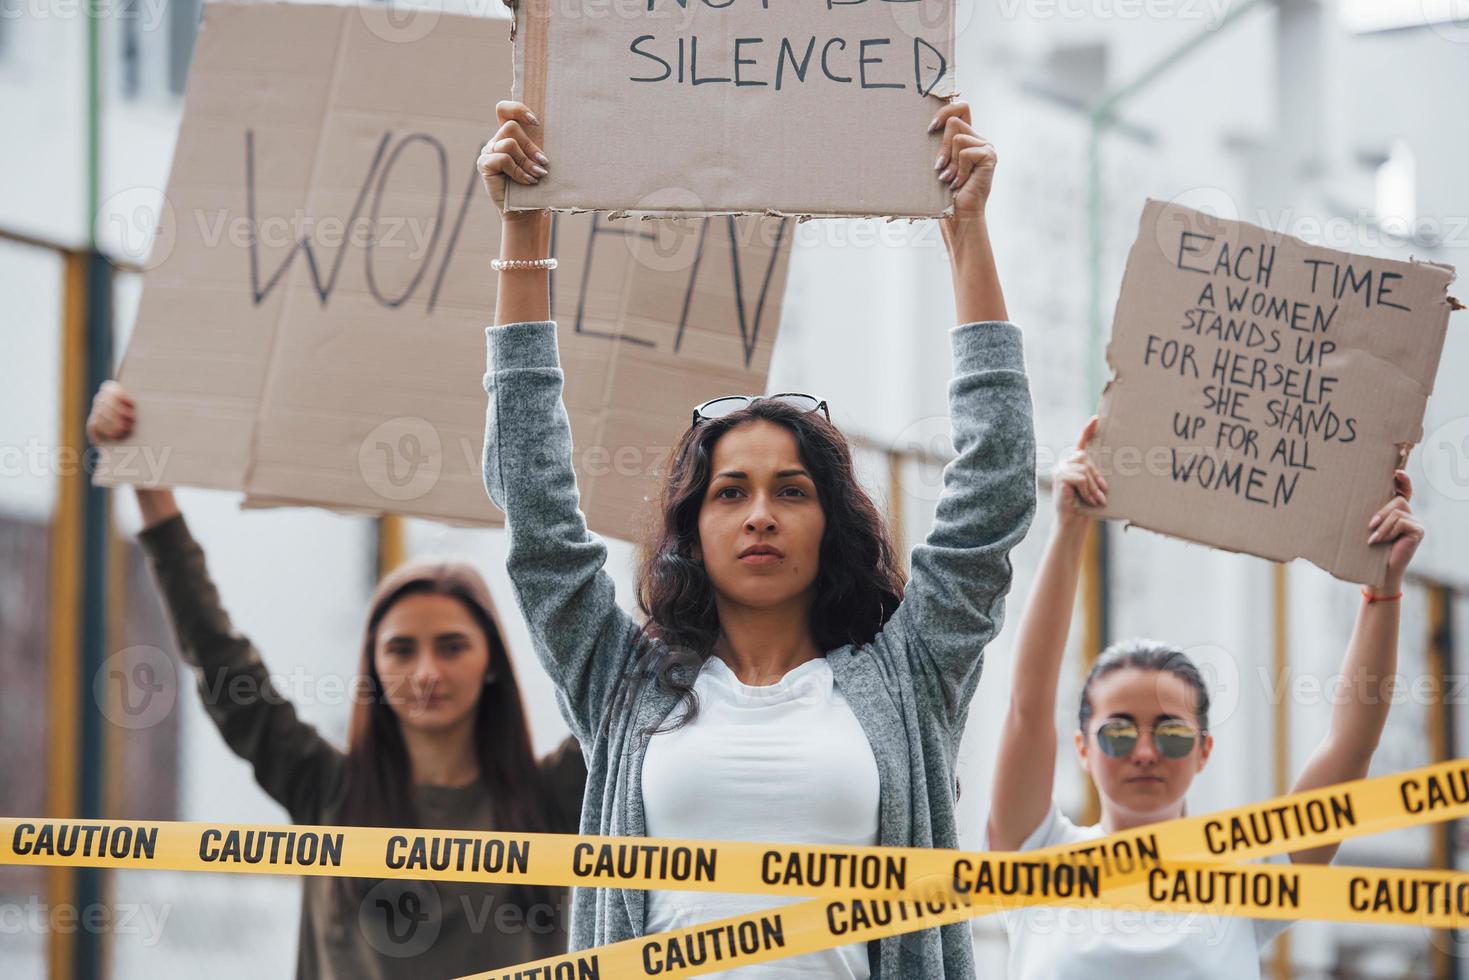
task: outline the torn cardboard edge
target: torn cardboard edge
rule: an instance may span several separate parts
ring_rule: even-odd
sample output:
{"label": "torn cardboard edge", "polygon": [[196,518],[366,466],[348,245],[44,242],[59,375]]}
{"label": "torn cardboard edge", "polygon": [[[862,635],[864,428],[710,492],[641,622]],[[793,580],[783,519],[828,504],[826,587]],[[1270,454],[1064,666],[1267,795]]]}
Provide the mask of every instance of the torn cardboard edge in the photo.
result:
{"label": "torn cardboard edge", "polygon": [[[1165,529],[1166,514],[1153,519],[1107,515],[1108,507],[1095,507],[1083,504],[1083,510],[1097,517],[1120,523],[1124,530],[1135,528],[1188,543],[1285,564],[1302,558],[1341,581],[1359,582],[1344,571],[1352,563],[1349,537],[1337,535],[1334,554],[1309,556],[1307,547],[1288,544],[1276,551],[1276,544],[1256,545],[1256,549],[1206,540],[1180,528]],[[1115,415],[1116,388],[1124,376],[1118,365],[1116,325],[1123,316],[1123,307],[1133,277],[1144,271],[1133,262],[1131,249],[1113,314],[1114,330],[1104,353],[1110,374],[1099,397],[1096,412],[1101,421],[1097,442],[1105,444],[1104,434]],[[1449,290],[1458,277],[1454,266],[1410,256],[1407,260],[1365,255],[1361,257],[1381,266],[1431,270],[1443,275],[1440,310],[1444,332],[1451,314],[1465,307]],[[1433,390],[1442,353],[1441,344],[1425,382],[1364,346],[1350,349],[1384,364],[1413,388],[1424,406]],[[1401,469],[1423,433],[1422,410],[1403,424],[1412,432],[1387,433],[1385,441],[1394,448],[1394,468]],[[1272,245],[1308,252],[1324,251],[1351,256],[1355,254],[1308,242],[1297,236],[1241,221],[1236,223],[1257,229]],[[1166,210],[1179,204],[1148,197],[1144,203],[1133,250],[1154,229]],[[1370,585],[1380,586],[1385,579],[1390,549],[1373,548]],[[1353,496],[1359,498],[1370,491],[1363,480],[1353,480]],[[1219,459],[1228,459],[1234,452],[1214,453]],[[1390,489],[1392,468],[1387,470],[1385,485]],[[1433,309],[1429,306],[1422,315],[1432,317]]]}
{"label": "torn cardboard edge", "polygon": [[712,217],[761,217],[795,219],[798,224],[811,220],[830,219],[859,220],[882,220],[888,223],[899,221],[915,222],[952,217],[953,210],[952,206],[944,212],[935,216],[912,215],[821,214],[783,212],[776,209],[765,209],[761,211],[688,211],[678,212],[634,211],[625,209],[611,210],[565,207],[509,209],[521,212],[532,211],[548,211],[571,215],[590,213],[599,213],[608,221],[637,219],[642,221],[657,220],[699,220]]}
{"label": "torn cardboard edge", "polygon": [[[1174,531],[1157,526],[1145,519],[1107,516],[1105,508],[1083,503],[1080,508],[1095,519],[1104,520],[1121,526],[1124,532],[1130,529],[1137,529],[1186,544],[1249,557],[1285,565],[1298,560],[1303,560],[1340,581],[1377,586],[1382,585],[1385,579],[1389,555],[1388,549],[1383,548],[1377,557],[1373,581],[1366,583],[1357,582],[1319,564],[1309,556],[1296,549],[1288,549],[1270,555],[1249,551],[1244,548],[1201,539],[1183,531]],[[1345,542],[1339,538],[1338,549],[1334,562],[1340,562],[1340,551]]]}
{"label": "torn cardboard edge", "polygon": [[[512,44],[512,99],[522,103],[545,125],[545,71],[532,79],[530,89],[526,89],[526,61],[533,54],[533,61],[547,64],[548,32],[543,24],[547,20],[546,0],[517,0],[512,7],[510,37],[513,42],[520,37],[526,38],[523,42]],[[536,26],[522,25],[522,19],[530,16],[526,11],[528,4],[535,7]]]}
{"label": "torn cardboard edge", "polygon": [[[509,36],[513,49],[512,99],[523,103],[542,123],[539,134],[534,134],[542,146],[546,146],[546,89],[550,63],[549,34],[546,23],[549,19],[549,0],[505,0],[511,11]],[[900,220],[914,221],[952,218],[954,211],[951,192],[948,204],[939,212],[909,213],[814,211],[771,208],[634,211],[622,208],[567,206],[517,206],[514,202],[514,189],[519,185],[505,177],[505,212],[548,211],[570,214],[594,212],[617,216],[636,215],[645,219],[659,219],[759,216],[793,218],[799,223],[820,219],[881,219],[888,222]],[[943,90],[931,89],[922,97],[947,105],[959,97],[955,65],[951,62],[943,80]],[[952,2],[948,9],[948,38],[954,38],[955,10]],[[534,74],[526,70],[526,64],[541,65],[541,70]]]}
{"label": "torn cardboard edge", "polygon": [[[1280,557],[1265,556],[1236,547],[1204,541],[1187,535],[1160,529],[1138,520],[1123,518],[1102,518],[1115,525],[1119,525],[1124,533],[1130,530],[1136,530],[1181,543],[1186,546],[1202,548],[1255,559],[1263,562],[1286,565],[1299,560],[1303,560],[1336,579],[1350,584],[1379,586],[1383,584],[1386,573],[1388,553],[1384,548],[1381,558],[1381,568],[1373,583],[1359,583],[1353,580],[1344,578],[1318,565],[1307,556],[1298,552],[1282,553]],[[1100,510],[1089,505],[1083,505],[1083,510],[1090,512]]]}
{"label": "torn cardboard edge", "polygon": [[242,511],[255,511],[288,508],[310,508],[347,516],[373,518],[394,517],[426,521],[451,527],[467,529],[497,529],[505,526],[505,514],[486,497],[486,502],[490,512],[483,521],[460,517],[421,513],[410,510],[398,509],[390,511],[363,506],[320,501],[302,498],[278,496],[244,491],[238,509]]}
{"label": "torn cardboard edge", "polygon": [[[1448,292],[1458,278],[1458,269],[1445,263],[1417,259],[1412,256],[1405,260],[1363,255],[1375,262],[1431,269],[1447,274],[1443,291],[1444,304],[1448,307],[1445,319],[1453,312],[1465,309],[1464,304]],[[1299,237],[1262,226],[1251,226],[1258,228],[1268,236],[1273,236],[1277,245],[1286,244],[1304,249],[1320,249],[1356,255],[1309,242]],[[1121,376],[1114,359],[1112,340],[1110,336],[1104,354],[1110,374],[1098,400],[1098,415],[1110,391]],[[1138,223],[1138,236],[1152,229],[1146,223],[1150,207],[1156,204],[1165,209],[1179,206],[1174,202],[1150,197],[1145,199]],[[1114,333],[1118,312],[1131,275],[1135,274],[1135,270],[1126,268],[1113,312]],[[1425,397],[1432,395],[1433,385],[1431,381],[1424,393]]]}
{"label": "torn cardboard edge", "polygon": [[509,204],[507,195],[507,212],[547,211],[569,214],[593,212],[604,214],[611,220],[636,216],[644,220],[661,219],[695,219],[726,216],[791,218],[800,223],[812,220],[833,219],[859,219],[882,220],[888,223],[905,220],[910,222],[951,218],[955,212],[952,203],[944,211],[933,214],[900,214],[787,211],[776,208],[736,210],[634,211],[619,209],[560,206],[536,207],[516,207]]}

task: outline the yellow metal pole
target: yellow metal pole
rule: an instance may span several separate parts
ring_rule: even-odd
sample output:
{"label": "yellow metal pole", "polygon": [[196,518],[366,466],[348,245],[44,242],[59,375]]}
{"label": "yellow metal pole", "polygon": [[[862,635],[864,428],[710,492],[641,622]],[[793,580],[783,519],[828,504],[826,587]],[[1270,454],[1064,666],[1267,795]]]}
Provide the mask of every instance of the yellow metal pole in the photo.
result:
{"label": "yellow metal pole", "polygon": [[379,579],[402,563],[406,557],[406,537],[403,519],[397,514],[384,514],[377,520],[377,574]]}
{"label": "yellow metal pole", "polygon": [[[85,474],[79,467],[57,473],[55,504],[50,527],[50,573],[46,809],[50,817],[70,817],[77,813],[79,790],[74,770],[80,754],[79,683],[77,668],[80,644],[82,575],[80,567]],[[83,427],[81,408],[86,369],[87,293],[87,254],[67,251],[63,255],[63,293],[60,372],[60,442],[63,447]],[[74,974],[73,940],[67,933],[57,930],[48,933],[48,973],[53,980],[64,980]],[[47,870],[47,894],[51,909],[75,907],[76,869],[55,867]]]}
{"label": "yellow metal pole", "polygon": [[[127,593],[129,581],[128,564],[131,541],[125,536],[109,528],[108,571],[106,605],[106,633],[108,651],[121,651],[126,645],[126,629],[128,618]],[[104,805],[106,817],[113,818],[120,815],[126,776],[123,770],[123,752],[125,745],[115,726],[109,722],[104,728],[106,761]],[[97,704],[106,718],[112,718],[111,705]],[[114,698],[119,689],[108,684],[108,699]]]}
{"label": "yellow metal pole", "polygon": [[[1452,592],[1448,588],[1430,583],[1426,588],[1427,598],[1427,669],[1435,681],[1427,715],[1427,733],[1432,761],[1442,761],[1453,757],[1452,707],[1444,701],[1444,691],[1453,668],[1451,609]],[[1454,848],[1455,822],[1442,822],[1432,827],[1431,846],[1431,867],[1452,869],[1455,864]],[[1440,980],[1448,980],[1454,976],[1454,961],[1449,952],[1453,947],[1453,936],[1444,930],[1431,945],[1433,961],[1433,975]]]}
{"label": "yellow metal pole", "polygon": [[[1103,523],[1094,520],[1084,543],[1081,590],[1083,606],[1082,615],[1081,669],[1083,678],[1090,672],[1106,644],[1106,605],[1103,542]],[[1084,794],[1080,825],[1089,826],[1101,820],[1099,793],[1092,780],[1083,778]]]}
{"label": "yellow metal pole", "polygon": [[905,555],[907,551],[906,545],[905,504],[902,477],[904,457],[901,453],[889,450],[887,454],[888,470],[888,522],[890,539],[897,555]]}
{"label": "yellow metal pole", "polygon": [[[125,648],[126,641],[129,540],[109,526],[109,538],[106,607],[106,624],[107,650],[115,652]],[[103,816],[107,818],[124,817],[125,757],[124,733],[109,720],[117,716],[104,709],[103,703],[95,706],[105,720],[102,727],[104,774]],[[101,901],[112,907],[115,876],[109,874],[101,879]],[[120,691],[108,684],[106,697],[120,696]],[[103,932],[103,940],[110,944],[112,932]]]}
{"label": "yellow metal pole", "polygon": [[[1290,666],[1289,621],[1289,587],[1287,566],[1276,562],[1272,567],[1272,665],[1276,690],[1285,691],[1289,689],[1286,682]],[[1289,698],[1281,695],[1274,704],[1273,789],[1277,797],[1289,792],[1292,779],[1290,751],[1290,723]],[[1277,937],[1273,949],[1273,974],[1276,980],[1288,980],[1294,975],[1289,932]]]}

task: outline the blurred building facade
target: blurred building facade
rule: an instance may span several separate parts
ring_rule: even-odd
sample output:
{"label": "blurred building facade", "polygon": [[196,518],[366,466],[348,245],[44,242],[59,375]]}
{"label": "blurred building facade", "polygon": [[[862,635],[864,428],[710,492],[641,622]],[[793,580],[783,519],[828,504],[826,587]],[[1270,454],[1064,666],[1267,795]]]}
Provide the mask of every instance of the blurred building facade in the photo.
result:
{"label": "blurred building facade", "polygon": [[[1356,252],[1431,259],[1469,269],[1469,188],[1461,174],[1467,136],[1450,122],[1469,83],[1469,26],[1435,14],[1433,2],[963,0],[957,10],[959,86],[1001,154],[990,217],[1011,316],[1026,332],[1043,472],[1067,449],[1095,405],[1112,305],[1145,198],[1172,199]],[[1188,802],[1195,814],[1276,794],[1323,736],[1330,708],[1323,695],[1343,651],[1358,599],[1356,589],[1300,562],[1288,567],[1111,527],[1100,604],[1079,615],[1056,723],[1069,732],[1090,642],[1144,634],[1170,640],[1195,654],[1215,687],[1215,755]],[[943,460],[952,298],[942,243],[931,224],[814,221],[801,224],[769,389],[819,391],[859,448],[864,475],[912,545],[928,530]],[[238,626],[256,642],[307,718],[341,742],[349,709],[320,679],[351,676],[376,567],[378,528],[372,520],[307,510],[241,512],[230,494],[183,490],[180,499]],[[0,499],[6,546],[4,617],[0,660],[6,716],[45,691],[46,652],[35,592],[19,589],[48,560],[41,539],[55,507],[62,270],[55,253],[37,245],[0,240],[0,287],[10,299],[0,352],[0,446],[8,455]],[[85,118],[86,22],[75,5],[10,2],[0,20],[0,101],[9,132],[1,143],[0,230],[72,246],[88,237]],[[100,23],[106,98],[102,109],[98,241],[105,253],[141,263],[166,182],[199,0],[127,0],[106,8]],[[105,943],[112,976],[284,976],[293,964],[299,887],[290,879],[133,872],[109,876],[107,900],[119,913]],[[1454,321],[1412,471],[1429,536],[1405,600],[1400,670],[1408,678],[1462,675],[1469,633],[1469,389],[1455,383],[1469,363],[1463,323]],[[149,792],[150,816],[268,822],[286,819],[222,744],[185,678],[175,677],[176,702],[160,732],[120,731],[116,801],[154,769],[170,773]],[[1418,930],[1299,924],[1269,959],[1292,976],[1447,976],[1456,966],[1451,939]],[[503,569],[504,535],[407,521],[407,552],[470,554],[489,578],[506,616],[540,751],[565,735],[548,678],[534,662]],[[990,649],[960,759],[965,843],[977,845],[1013,662],[1010,629]],[[1409,684],[1373,769],[1385,773],[1462,753],[1465,696],[1450,682],[1446,700]],[[40,875],[0,877],[0,903],[25,913],[6,916],[0,970],[16,978],[46,975],[48,898]],[[1456,838],[1417,830],[1357,841],[1343,849],[1342,862],[1418,866],[1454,857]],[[137,556],[129,558],[128,643],[172,647]],[[1045,487],[1035,527],[1017,556],[1009,620],[1014,624],[1050,527]],[[39,784],[12,773],[9,751],[0,769],[0,812],[33,812]],[[975,926],[982,976],[1004,975],[1004,935],[982,919]],[[1058,767],[1056,797],[1076,817],[1093,804],[1070,758]],[[135,273],[116,278],[117,351],[123,350],[141,284]],[[631,597],[633,545],[613,542],[611,567],[625,602]],[[139,526],[130,493],[115,494],[118,527],[127,535]],[[1459,659],[1443,665],[1429,647],[1433,632]],[[471,2],[466,12],[499,16],[499,3]],[[1272,672],[1278,654],[1290,664],[1285,679]],[[1093,214],[1101,249],[1090,248]]]}

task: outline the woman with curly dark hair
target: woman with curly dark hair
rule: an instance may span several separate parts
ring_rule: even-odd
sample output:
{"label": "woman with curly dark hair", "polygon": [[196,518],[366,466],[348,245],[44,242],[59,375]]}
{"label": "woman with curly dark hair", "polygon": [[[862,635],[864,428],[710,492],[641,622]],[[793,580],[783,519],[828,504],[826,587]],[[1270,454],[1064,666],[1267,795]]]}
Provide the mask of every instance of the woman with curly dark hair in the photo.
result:
{"label": "woman with curly dark hair", "polygon": [[[883,521],[854,475],[850,448],[819,398],[802,394],[720,396],[695,408],[664,487],[660,528],[638,578],[643,625],[615,603],[604,544],[588,532],[579,505],[546,270],[550,220],[544,212],[506,212],[501,267],[495,325],[488,328],[486,487],[508,518],[508,568],[540,656],[559,687],[561,705],[590,762],[581,826],[589,834],[873,845],[956,847],[954,761],[986,645],[999,628],[1011,575],[1009,552],[1023,538],[1035,509],[1034,434],[1020,333],[1007,319],[983,214],[995,164],[994,148],[971,131],[968,105],[953,101],[933,121],[945,134],[935,175],[953,191],[953,216],[940,221],[951,258],[959,326],[950,330],[956,372],[949,393],[955,447],[931,536],[913,550],[907,586]],[[975,975],[968,926],[955,925],[740,968],[745,980],[787,978],[967,980]],[[573,897],[572,946],[581,949],[784,903],[778,897],[578,888]],[[505,179],[534,184],[550,164],[533,139],[540,123],[520,103],[500,103],[500,128],[478,161],[492,195],[502,202]]]}

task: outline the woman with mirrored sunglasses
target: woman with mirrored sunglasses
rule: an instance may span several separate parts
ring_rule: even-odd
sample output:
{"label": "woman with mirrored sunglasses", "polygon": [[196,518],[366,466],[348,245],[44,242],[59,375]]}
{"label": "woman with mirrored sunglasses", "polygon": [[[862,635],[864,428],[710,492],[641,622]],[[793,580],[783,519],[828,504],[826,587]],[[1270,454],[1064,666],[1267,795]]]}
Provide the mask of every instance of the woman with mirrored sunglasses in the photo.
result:
{"label": "woman with mirrored sunglasses", "polygon": [[[1086,449],[1098,426],[1093,417],[1072,453],[1052,475],[1056,521],[1019,625],[1012,693],[996,764],[986,846],[997,851],[1027,850],[1079,842],[1184,815],[1186,793],[1211,756],[1210,695],[1197,667],[1182,651],[1163,643],[1137,639],[1116,644],[1101,655],[1084,682],[1074,743],[1080,763],[1095,785],[1101,805],[1101,822],[1081,828],[1062,815],[1051,797],[1058,742],[1054,724],[1057,686],[1091,518],[1082,506],[1105,504],[1108,483]],[[1005,914],[1011,980],[1157,977],[1232,980],[1258,978],[1261,949],[1289,923],[1225,916],[1034,908]],[[1409,508],[1412,486],[1405,472],[1397,471],[1386,502],[1364,531],[1369,543],[1389,549],[1387,582],[1379,591],[1366,590],[1342,667],[1341,692],[1333,706],[1329,731],[1297,778],[1293,791],[1304,791],[1365,776],[1387,719],[1396,660],[1400,589],[1406,568],[1424,534]],[[1289,854],[1294,862],[1329,863],[1338,849],[1333,845]]]}
{"label": "woman with mirrored sunglasses", "polygon": [[[933,122],[944,134],[942,159],[931,175],[953,192],[953,216],[939,221],[952,264],[958,325],[948,330],[955,362],[949,400],[956,457],[948,466],[932,532],[913,552],[907,584],[882,516],[855,476],[851,448],[817,397],[796,393],[715,397],[695,409],[662,486],[660,514],[637,581],[641,623],[617,604],[603,546],[581,515],[544,265],[501,264],[496,323],[488,332],[486,486],[506,515],[510,538],[508,567],[539,654],[560,691],[562,709],[591,762],[581,831],[588,834],[844,844],[957,847],[954,764],[985,648],[999,627],[1011,575],[1009,552],[1023,538],[1035,510],[1034,432],[1019,329],[1007,321],[983,214],[996,158],[992,147],[972,132],[967,104],[952,101]],[[969,929],[960,924],[708,974],[742,980],[968,980],[976,975]],[[577,950],[787,903],[771,896],[577,888],[573,898],[572,941]],[[532,141],[539,125],[521,104],[501,104],[502,128],[480,159],[492,194],[505,179],[529,181],[549,164]],[[503,260],[539,263],[550,238],[545,214],[506,213]]]}

